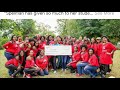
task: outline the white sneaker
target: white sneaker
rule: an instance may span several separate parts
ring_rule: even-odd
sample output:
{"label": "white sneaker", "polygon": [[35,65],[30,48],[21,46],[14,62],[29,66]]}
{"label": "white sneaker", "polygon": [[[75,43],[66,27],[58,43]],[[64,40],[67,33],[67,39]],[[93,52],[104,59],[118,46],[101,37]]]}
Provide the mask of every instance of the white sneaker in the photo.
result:
{"label": "white sneaker", "polygon": [[109,75],[111,73],[109,72],[105,73]]}
{"label": "white sneaker", "polygon": [[54,75],[56,72],[57,71],[54,71]]}
{"label": "white sneaker", "polygon": [[64,69],[60,70],[63,71],[64,71]]}
{"label": "white sneaker", "polygon": [[54,69],[51,69],[52,72]]}

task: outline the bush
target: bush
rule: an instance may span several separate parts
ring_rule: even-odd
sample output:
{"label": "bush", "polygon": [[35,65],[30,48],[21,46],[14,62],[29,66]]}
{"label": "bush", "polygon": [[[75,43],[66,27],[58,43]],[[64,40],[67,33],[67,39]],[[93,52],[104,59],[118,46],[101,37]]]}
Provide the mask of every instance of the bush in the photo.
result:
{"label": "bush", "polygon": [[2,47],[3,45],[4,44],[8,41],[10,40],[6,37],[2,37],[0,40],[0,50],[4,48]]}

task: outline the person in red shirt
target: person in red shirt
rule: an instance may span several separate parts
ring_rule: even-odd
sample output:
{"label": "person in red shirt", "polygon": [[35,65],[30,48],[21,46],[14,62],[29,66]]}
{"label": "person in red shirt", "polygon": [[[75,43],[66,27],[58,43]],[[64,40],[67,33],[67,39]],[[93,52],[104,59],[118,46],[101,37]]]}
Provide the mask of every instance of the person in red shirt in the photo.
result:
{"label": "person in red shirt", "polygon": [[33,55],[34,54],[33,50],[30,50],[29,56],[26,58],[26,62],[24,70],[24,74],[23,77],[27,76],[25,77],[30,78],[31,78],[33,74],[37,74],[40,70],[40,69],[35,63]]}
{"label": "person in red shirt", "polygon": [[111,71],[109,67],[109,65],[113,63],[112,58],[113,54],[114,56],[114,50],[115,52],[116,48],[110,41],[109,43],[109,39],[105,36],[103,36],[102,39],[103,43],[102,44],[102,51],[100,55],[100,60],[101,68],[100,66],[101,72],[101,77],[105,78],[106,73]]}
{"label": "person in red shirt", "polygon": [[90,48],[93,48],[96,55],[97,55],[97,46],[95,38],[92,38],[91,40],[91,44]]}
{"label": "person in red shirt", "polygon": [[78,48],[76,47],[74,47],[74,52],[72,56],[72,61],[71,62],[67,64],[67,66],[70,70],[71,73],[74,73],[76,70],[76,65],[77,63],[80,59],[80,52],[78,52]]}
{"label": "person in red shirt", "polygon": [[14,77],[16,77],[16,76],[19,72],[22,76],[23,75],[23,71],[25,66],[25,55],[23,50],[22,50],[18,53],[19,57],[19,68],[14,72],[15,73],[11,75]]}
{"label": "person in red shirt", "polygon": [[23,43],[25,42],[23,41],[21,36],[18,36],[16,43],[19,45]]}
{"label": "person in red shirt", "polygon": [[39,43],[37,42],[35,42],[35,44],[32,48],[32,49],[34,53],[33,57],[34,55],[34,59],[36,59],[36,57],[39,51]]}
{"label": "person in red shirt", "polygon": [[50,74],[48,72],[48,57],[46,55],[45,57],[44,50],[41,50],[39,55],[36,59],[36,64],[40,69],[40,73],[38,73],[42,76]]}
{"label": "person in red shirt", "polygon": [[102,48],[101,37],[97,37],[96,39],[97,45],[97,55],[99,58],[102,51]]}
{"label": "person in red shirt", "polygon": [[86,38],[83,40],[83,44],[86,45],[87,45],[87,49],[88,51],[91,46],[90,42],[88,38]]}
{"label": "person in red shirt", "polygon": [[23,71],[25,67],[25,63],[26,61],[25,56],[25,52],[22,50],[19,52],[20,60],[19,62],[21,66],[21,70],[17,72],[18,74],[20,72],[21,75],[23,75]]}
{"label": "person in red shirt", "polygon": [[91,48],[89,50],[89,58],[88,62],[89,64],[84,67],[85,72],[89,74],[91,78],[95,78],[97,74],[97,69],[99,68],[99,64],[98,59],[94,52],[94,50],[95,49]]}
{"label": "person in red shirt", "polygon": [[50,34],[47,38],[47,42],[46,45],[50,45],[54,44],[54,40],[52,36]]}
{"label": "person in red shirt", "polygon": [[44,50],[46,43],[47,45],[45,38],[45,36],[41,36],[40,39],[41,41],[39,45],[40,50]]}
{"label": "person in red shirt", "polygon": [[19,59],[20,59],[19,55],[16,55],[15,58],[11,59],[5,63],[5,67],[9,69],[9,70],[13,72],[9,75],[13,78],[14,76],[15,78],[16,72],[15,70],[20,70],[21,68],[19,63]]}
{"label": "person in red shirt", "polygon": [[[17,38],[14,34],[11,38],[11,40],[3,45],[3,49],[4,47],[6,49],[4,53],[4,54],[7,59],[8,60],[9,60],[13,58],[15,58],[13,57],[17,54],[18,50],[18,45],[16,43]],[[13,72],[9,70],[8,72],[10,76]]]}
{"label": "person in red shirt", "polygon": [[78,48],[79,53],[80,51],[80,47],[81,45],[79,39],[77,39],[74,44],[74,48],[76,45]]}
{"label": "person in red shirt", "polygon": [[89,57],[87,47],[86,45],[82,45],[81,48],[81,50],[80,55],[81,59],[77,64],[77,72],[76,76],[80,76],[84,74],[84,68],[87,64],[88,66],[88,61]]}
{"label": "person in red shirt", "polygon": [[16,43],[17,37],[14,35],[12,36],[10,41],[3,45],[3,48],[7,49],[5,51],[5,56],[7,59],[8,60],[12,59],[12,57],[13,59],[15,54],[16,54],[18,47],[18,45]]}

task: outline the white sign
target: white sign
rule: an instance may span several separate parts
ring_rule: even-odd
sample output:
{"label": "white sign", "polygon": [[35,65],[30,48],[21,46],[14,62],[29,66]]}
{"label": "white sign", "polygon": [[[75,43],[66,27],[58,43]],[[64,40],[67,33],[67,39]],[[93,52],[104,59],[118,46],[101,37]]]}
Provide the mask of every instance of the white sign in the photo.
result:
{"label": "white sign", "polygon": [[45,55],[54,55],[52,56],[57,55],[72,55],[72,52],[71,45],[67,45],[63,46],[65,45],[57,46],[47,46],[46,44],[45,49]]}

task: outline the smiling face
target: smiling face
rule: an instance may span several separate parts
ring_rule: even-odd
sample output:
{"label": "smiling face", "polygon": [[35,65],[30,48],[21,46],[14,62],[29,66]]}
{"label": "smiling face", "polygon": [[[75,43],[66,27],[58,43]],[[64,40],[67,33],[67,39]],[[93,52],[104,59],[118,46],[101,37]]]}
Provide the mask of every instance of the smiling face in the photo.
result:
{"label": "smiling face", "polygon": [[24,56],[24,52],[22,50],[20,53],[20,56]]}
{"label": "smiling face", "polygon": [[17,40],[17,37],[15,36],[13,36],[12,40],[15,41]]}
{"label": "smiling face", "polygon": [[74,52],[77,52],[78,50],[78,48],[76,47],[74,47]]}
{"label": "smiling face", "polygon": [[105,44],[108,40],[106,37],[103,37],[102,40]]}
{"label": "smiling face", "polygon": [[43,56],[44,56],[44,50],[41,50],[40,55]]}
{"label": "smiling face", "polygon": [[84,52],[86,51],[86,48],[84,47],[82,47],[81,51]]}
{"label": "smiling face", "polygon": [[41,40],[42,42],[46,40],[45,39],[44,37],[41,37]]}
{"label": "smiling face", "polygon": [[92,38],[91,41],[93,43],[95,43],[95,38]]}
{"label": "smiling face", "polygon": [[33,56],[33,52],[34,54],[33,50],[30,50],[30,51],[29,55],[32,56]]}
{"label": "smiling face", "polygon": [[14,57],[16,58],[14,59],[19,60],[19,56],[18,55]]}
{"label": "smiling face", "polygon": [[36,47],[40,45],[39,44],[37,41],[35,44]]}
{"label": "smiling face", "polygon": [[91,48],[89,51],[89,55],[92,55],[93,54],[93,50]]}

